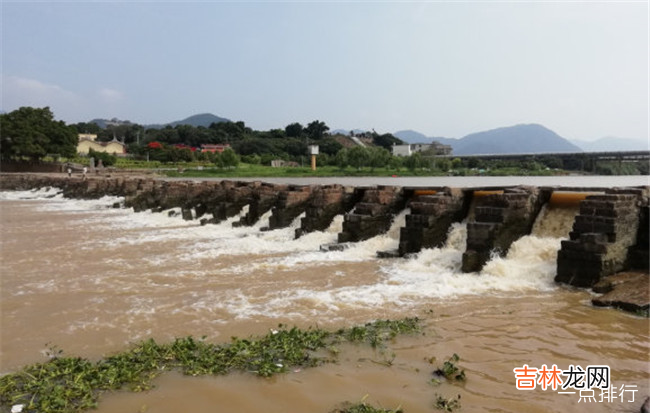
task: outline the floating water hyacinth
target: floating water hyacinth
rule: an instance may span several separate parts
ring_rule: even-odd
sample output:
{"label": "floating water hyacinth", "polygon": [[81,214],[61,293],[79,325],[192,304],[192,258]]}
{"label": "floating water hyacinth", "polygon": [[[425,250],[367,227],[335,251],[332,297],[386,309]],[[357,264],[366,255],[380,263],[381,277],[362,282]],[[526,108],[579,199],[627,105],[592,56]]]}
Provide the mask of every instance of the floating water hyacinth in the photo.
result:
{"label": "floating water hyacinth", "polygon": [[385,341],[393,339],[396,335],[419,332],[419,320],[413,317],[400,320],[380,320],[360,326],[333,332],[315,328],[304,329],[291,328],[281,325],[264,336],[244,339],[233,337],[229,343],[215,344],[191,337],[178,338],[169,344],[161,344],[149,339],[124,352],[94,362],[78,357],[64,357],[61,350],[54,347],[50,352],[51,358],[46,362],[27,366],[21,371],[0,377],[0,404],[6,406],[12,405],[11,413],[59,413],[78,412],[96,407],[99,394],[104,391],[121,389],[127,387],[134,391],[148,390],[152,387],[151,380],[164,371],[177,369],[188,375],[221,375],[236,371],[248,372],[264,377],[315,366],[334,361],[338,352],[331,352],[328,357],[321,352],[342,342],[365,343],[382,350]]}

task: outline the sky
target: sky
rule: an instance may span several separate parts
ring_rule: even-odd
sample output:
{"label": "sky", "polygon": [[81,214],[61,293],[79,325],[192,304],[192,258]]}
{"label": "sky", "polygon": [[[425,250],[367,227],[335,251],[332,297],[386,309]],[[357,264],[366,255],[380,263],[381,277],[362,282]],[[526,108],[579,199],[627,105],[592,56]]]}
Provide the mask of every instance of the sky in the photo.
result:
{"label": "sky", "polygon": [[324,121],[332,129],[373,129],[381,133],[410,129],[432,136],[458,138],[474,132],[525,123],[539,123],[568,139],[592,141],[607,136],[647,140],[649,127],[649,1],[552,2],[498,1],[451,2],[341,1],[230,2],[74,1],[15,2],[2,0],[1,110],[9,112],[23,106],[50,107],[57,119],[72,123],[112,117],[141,124],[166,123],[200,113],[210,113],[236,121],[241,120],[258,131],[284,127],[293,122]]}

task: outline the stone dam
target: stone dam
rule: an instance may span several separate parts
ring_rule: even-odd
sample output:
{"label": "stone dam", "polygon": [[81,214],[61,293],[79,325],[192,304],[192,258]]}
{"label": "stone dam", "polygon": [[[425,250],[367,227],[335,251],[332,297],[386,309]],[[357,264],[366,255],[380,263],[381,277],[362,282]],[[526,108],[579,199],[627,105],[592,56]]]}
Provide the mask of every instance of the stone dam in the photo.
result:
{"label": "stone dam", "polygon": [[593,300],[594,305],[618,307],[633,312],[648,311],[649,267],[649,186],[606,188],[534,187],[530,186],[461,188],[429,187],[314,185],[295,185],[225,180],[217,181],[168,181],[147,177],[118,176],[110,177],[90,177],[84,180],[55,175],[23,174],[1,174],[0,190],[27,190],[49,187],[59,188],[67,198],[94,199],[108,195],[124,197],[124,202],[113,206],[131,208],[136,212],[147,210],[159,212],[179,207],[184,220],[198,220],[201,225],[210,225],[235,216],[247,205],[247,214],[232,225],[252,226],[266,213],[271,212],[267,230],[286,227],[302,215],[300,226],[294,235],[298,238],[306,233],[325,230],[337,215],[344,215],[342,231],[338,235],[338,243],[320,246],[322,250],[343,249],[351,243],[365,240],[386,232],[398,214],[405,212],[405,224],[400,228],[398,249],[394,251],[377,251],[378,258],[407,257],[424,249],[443,246],[452,223],[465,221],[467,225],[467,240],[462,259],[462,272],[478,272],[494,254],[505,255],[513,242],[528,234],[549,209],[572,209],[572,226],[556,236],[564,238],[558,252],[556,282],[576,287],[589,288],[604,295]]}

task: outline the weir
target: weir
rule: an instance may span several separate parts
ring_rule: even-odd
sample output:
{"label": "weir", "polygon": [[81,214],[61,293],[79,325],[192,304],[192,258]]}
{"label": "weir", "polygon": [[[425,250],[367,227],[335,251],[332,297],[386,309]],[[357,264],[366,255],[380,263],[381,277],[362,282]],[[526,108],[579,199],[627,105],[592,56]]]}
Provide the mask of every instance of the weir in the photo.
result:
{"label": "weir", "polygon": [[252,226],[259,220],[261,216],[272,208],[277,201],[281,188],[270,184],[263,183],[257,187],[257,190],[253,191],[251,202],[249,205],[248,213],[243,216],[240,221],[233,223],[233,226]]}
{"label": "weir", "polygon": [[286,191],[282,191],[278,194],[278,198],[272,210],[272,215],[269,221],[269,229],[274,229],[288,227],[293,221],[297,217],[305,211],[308,202],[311,196],[312,187],[308,186],[290,186]]}
{"label": "weir", "polygon": [[404,209],[406,201],[402,188],[393,186],[377,186],[379,187],[365,189],[363,195],[361,202],[357,203],[352,212],[345,214],[342,232],[338,236],[338,243],[363,241],[385,232],[389,229],[395,215],[399,212]]}
{"label": "weir", "polygon": [[591,287],[603,277],[631,267],[632,261],[636,265],[641,264],[647,269],[647,260],[644,264],[628,259],[643,247],[647,252],[647,224],[644,229],[640,225],[647,213],[642,212],[648,206],[648,187],[641,189],[615,189],[600,195],[587,196],[580,204],[580,210],[574,221],[569,240],[562,241],[562,246],[558,254],[556,281],[582,287]]}
{"label": "weir", "polygon": [[297,238],[306,233],[317,231],[323,231],[328,228],[332,221],[337,215],[341,215],[350,211],[356,203],[360,201],[363,196],[364,189],[360,188],[346,187],[339,185],[327,185],[325,186],[318,186],[313,189],[311,198],[308,201],[305,211],[306,215],[301,221],[301,227],[296,229],[295,236]]}
{"label": "weir", "polygon": [[530,234],[540,237],[567,238],[572,228],[573,222],[579,211],[580,202],[590,195],[602,194],[602,192],[585,192],[553,191],[550,196],[548,202],[544,204],[535,221]]}
{"label": "weir", "polygon": [[406,217],[406,225],[401,229],[398,256],[404,256],[410,253],[416,253],[425,248],[441,247],[445,242],[449,228],[453,222],[459,222],[467,216],[468,198],[462,190],[446,187],[445,188],[424,190],[413,190],[409,201],[410,213]]}
{"label": "weir", "polygon": [[85,180],[69,179],[65,176],[28,174],[1,174],[0,190],[26,190],[49,187],[60,188],[67,198],[93,199],[108,195],[125,197],[124,205],[137,212],[147,210],[158,211],[181,207],[184,219],[198,219],[202,224],[217,223],[237,215],[248,204],[247,214],[234,224],[250,226],[257,223],[262,215],[270,211],[269,230],[287,227],[304,213],[294,236],[327,229],[335,216],[344,214],[342,230],[338,235],[338,243],[359,242],[387,232],[396,217],[401,211],[405,219],[399,230],[397,250],[384,256],[406,256],[427,249],[444,246],[450,226],[459,221],[467,221],[467,239],[462,258],[462,271],[478,272],[494,254],[504,256],[514,241],[529,234],[539,237],[565,238],[558,253],[556,281],[582,287],[591,287],[604,277],[619,271],[631,269],[648,270],[649,187],[609,188],[592,189],[519,186],[500,188],[455,188],[441,187],[415,188],[391,186],[345,187],[340,185],[308,186],[232,181],[165,181],[142,177],[89,177]]}
{"label": "weir", "polygon": [[494,252],[501,256],[506,253],[513,242],[525,235],[530,234],[533,223],[541,207],[542,198],[540,188],[530,187],[505,188],[501,193],[490,191],[474,191],[472,195],[474,204],[474,219],[470,219],[467,226],[467,246],[462,258],[462,272],[478,272]]}

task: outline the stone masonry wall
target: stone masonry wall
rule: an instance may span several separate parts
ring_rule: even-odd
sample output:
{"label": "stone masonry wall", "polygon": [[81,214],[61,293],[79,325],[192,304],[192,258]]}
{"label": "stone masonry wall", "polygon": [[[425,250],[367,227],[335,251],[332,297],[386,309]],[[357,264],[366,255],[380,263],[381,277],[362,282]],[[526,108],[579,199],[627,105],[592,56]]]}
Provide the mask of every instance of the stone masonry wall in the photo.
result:
{"label": "stone masonry wall", "polygon": [[301,221],[301,227],[296,230],[296,238],[306,233],[317,231],[323,231],[328,228],[335,216],[343,214],[351,209],[362,194],[362,192],[355,191],[354,187],[346,187],[339,185],[316,186],[312,191],[312,195],[305,209],[305,216]]}
{"label": "stone masonry wall", "polygon": [[590,196],[580,203],[580,211],[575,220],[569,240],[562,241],[561,249],[558,253],[556,281],[582,287],[591,287],[603,277],[625,269],[627,265],[629,249],[637,244],[642,204],[644,199],[647,204],[647,193],[644,197],[642,191],[638,193],[621,193],[614,190],[607,194]]}
{"label": "stone masonry wall", "polygon": [[410,253],[416,253],[425,248],[440,247],[446,242],[448,230],[452,223],[461,221],[466,216],[465,198],[464,194],[460,189],[444,188],[434,194],[428,195],[417,195],[418,191],[415,191],[415,195],[409,202],[410,214],[406,215],[406,226],[401,228],[399,248],[399,255],[403,256]]}
{"label": "stone masonry wall", "polygon": [[476,200],[474,221],[467,223],[467,246],[462,259],[462,272],[468,272],[479,271],[489,259],[492,252],[504,255],[514,241],[525,235],[529,234],[535,219],[541,207],[539,200],[539,189],[531,187],[506,188],[503,194],[494,194],[481,197]]}
{"label": "stone masonry wall", "polygon": [[257,182],[252,195],[252,199],[247,213],[240,221],[233,224],[235,226],[252,226],[260,219],[262,215],[269,211],[276,203],[282,190],[283,191],[287,191],[288,185],[276,185]]}
{"label": "stone masonry wall", "polygon": [[371,238],[387,231],[391,224],[395,214],[402,210],[405,206],[406,201],[403,195],[403,190],[401,187],[389,186],[377,186],[379,187],[366,189],[361,202],[357,204],[352,212],[345,214],[342,232],[338,236],[338,243],[349,242],[356,242]]}
{"label": "stone masonry wall", "polygon": [[272,214],[269,220],[269,229],[274,229],[288,227],[299,215],[305,211],[313,188],[309,186],[300,186],[290,185],[287,190],[280,192],[275,205],[272,209]]}

